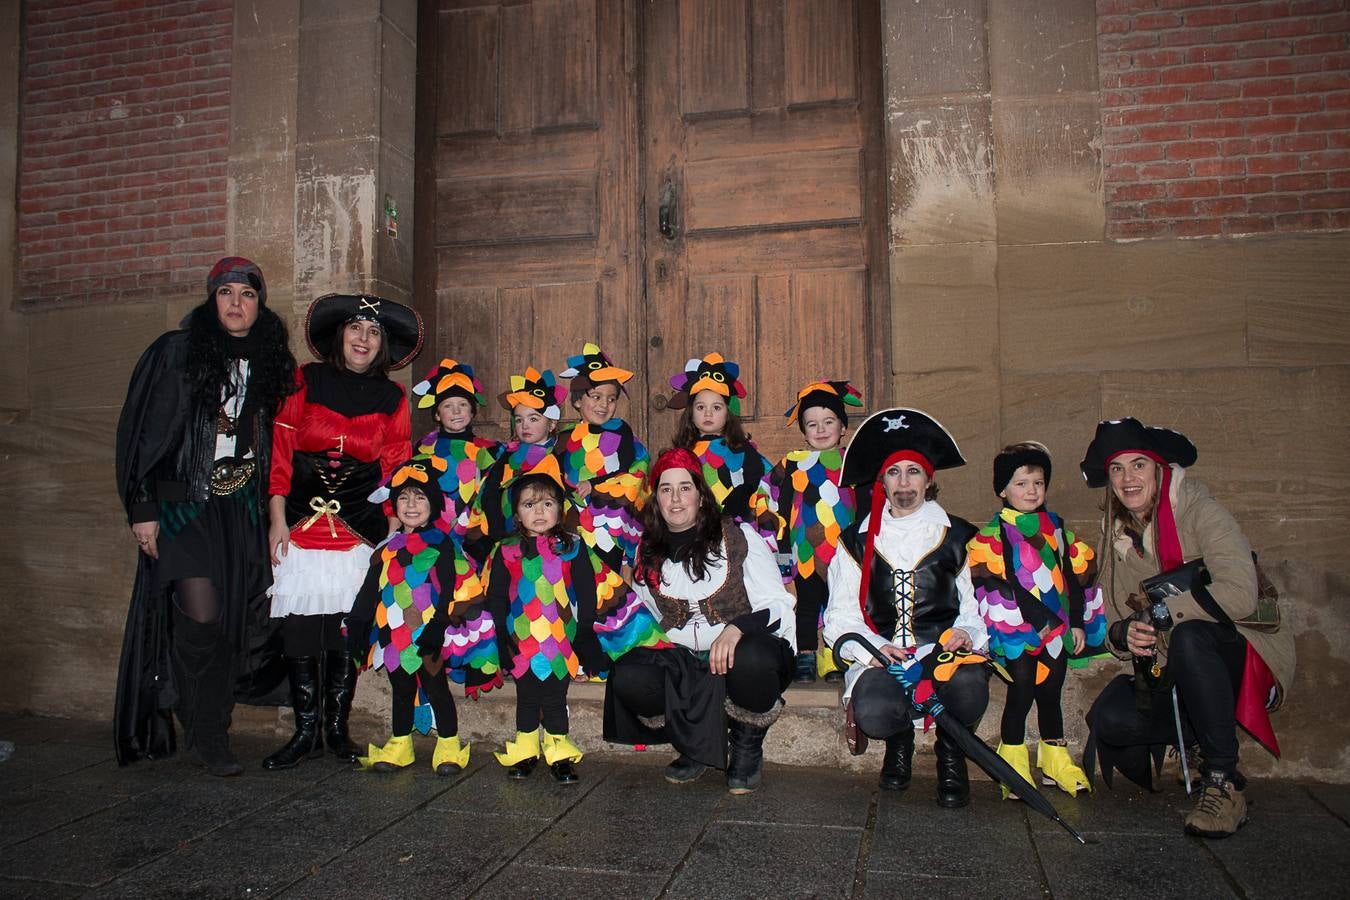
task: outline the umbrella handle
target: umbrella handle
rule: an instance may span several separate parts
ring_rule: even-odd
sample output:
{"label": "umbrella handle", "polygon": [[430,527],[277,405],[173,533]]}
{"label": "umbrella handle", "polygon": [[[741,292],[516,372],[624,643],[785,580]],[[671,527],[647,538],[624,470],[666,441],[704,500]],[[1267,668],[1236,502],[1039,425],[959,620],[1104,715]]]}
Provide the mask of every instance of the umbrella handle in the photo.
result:
{"label": "umbrella handle", "polygon": [[884,667],[888,666],[895,661],[888,657],[872,644],[870,640],[858,632],[849,632],[841,635],[833,645],[832,651],[836,659],[844,659],[841,652],[843,646],[850,642],[856,642],[865,649]]}

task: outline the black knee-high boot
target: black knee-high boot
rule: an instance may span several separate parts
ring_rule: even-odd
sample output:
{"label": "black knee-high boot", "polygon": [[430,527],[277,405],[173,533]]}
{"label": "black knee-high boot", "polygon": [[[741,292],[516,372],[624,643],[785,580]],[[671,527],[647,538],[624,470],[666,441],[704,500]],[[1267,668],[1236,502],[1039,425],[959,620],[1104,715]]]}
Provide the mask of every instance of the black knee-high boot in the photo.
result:
{"label": "black knee-high boot", "polygon": [[940,806],[947,808],[965,807],[969,803],[970,791],[966,759],[963,752],[940,725],[936,730],[935,750],[937,758],[937,801]]}
{"label": "black knee-high boot", "polygon": [[185,732],[185,745],[193,750],[210,774],[221,777],[240,775],[244,769],[229,749],[228,732],[233,702],[232,689],[231,654],[218,623],[202,623],[180,613],[174,617],[173,661],[178,693],[177,713]]}
{"label": "black knee-high boot", "polygon": [[323,736],[328,748],[340,760],[353,763],[363,751],[351,742],[348,729],[348,724],[357,678],[357,668],[347,652],[327,651],[323,658],[324,697],[323,702]]}
{"label": "black knee-high boot", "polygon": [[314,758],[322,755],[323,746],[319,728],[319,660],[314,657],[286,657],[295,725],[295,731],[287,744],[263,760],[263,767],[270,770],[291,768],[306,758]]}

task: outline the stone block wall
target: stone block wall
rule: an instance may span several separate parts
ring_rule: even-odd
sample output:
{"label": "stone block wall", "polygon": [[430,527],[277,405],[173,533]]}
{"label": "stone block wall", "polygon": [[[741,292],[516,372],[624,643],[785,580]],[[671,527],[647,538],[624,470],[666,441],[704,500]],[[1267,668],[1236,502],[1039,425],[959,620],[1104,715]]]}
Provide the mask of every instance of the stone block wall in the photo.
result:
{"label": "stone block wall", "polygon": [[[1350,237],[1341,218],[1294,219],[1264,205],[1273,197],[1293,197],[1300,215],[1343,182],[1329,168],[1340,165],[1350,128],[1339,118],[1286,118],[1283,103],[1316,105],[1321,114],[1342,101],[1346,71],[1344,3],[1222,3],[1191,0],[1002,0],[996,3],[887,0],[884,11],[890,206],[893,400],[929,410],[951,428],[971,465],[939,476],[943,503],[956,514],[984,522],[998,509],[990,484],[992,455],[1006,443],[1031,438],[1047,443],[1056,462],[1049,503],[1084,537],[1099,538],[1101,493],[1084,488],[1077,467],[1098,420],[1129,415],[1187,432],[1201,451],[1194,472],[1236,516],[1284,593],[1299,639],[1300,667],[1288,710],[1275,718],[1286,752],[1279,773],[1342,780],[1350,776],[1350,705],[1336,688],[1350,675],[1350,553],[1340,535],[1350,517],[1350,355]],[[1226,159],[1234,174],[1221,177],[1188,158],[1188,172],[1151,172],[1118,154],[1139,145],[1167,164],[1170,140],[1121,118],[1129,110],[1177,116],[1202,100],[1142,93],[1170,76],[1172,56],[1143,56],[1147,50],[1184,45],[1214,76],[1184,83],[1256,88],[1259,78],[1233,75],[1196,47],[1229,48],[1292,80],[1290,93],[1262,97],[1245,115],[1176,121],[1240,124],[1249,143]],[[1244,204],[1240,216],[1267,216],[1262,225],[1235,225],[1202,205],[1138,211],[1150,230],[1122,229],[1121,209],[1138,203],[1123,186],[1166,200],[1182,185],[1215,179]],[[1082,739],[1081,712],[1118,667],[1112,662],[1070,679],[1065,708],[1071,738]],[[1282,136],[1324,149],[1288,150],[1326,180],[1292,182],[1259,171]],[[1226,229],[1300,234],[1181,239],[1180,235],[1228,233]],[[1198,34],[1196,28],[1221,29],[1216,19],[1253,23],[1246,32]],[[1272,770],[1272,759],[1252,746],[1243,761],[1254,771]],[[1194,130],[1175,137],[1181,145],[1198,139]],[[1118,240],[1147,232],[1154,240]]]}

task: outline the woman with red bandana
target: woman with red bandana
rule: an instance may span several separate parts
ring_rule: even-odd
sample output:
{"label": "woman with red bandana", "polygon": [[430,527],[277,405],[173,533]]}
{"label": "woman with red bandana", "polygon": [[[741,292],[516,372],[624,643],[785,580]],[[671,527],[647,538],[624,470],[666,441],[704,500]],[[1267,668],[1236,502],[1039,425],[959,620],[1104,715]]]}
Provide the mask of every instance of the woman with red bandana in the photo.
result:
{"label": "woman with red bandana", "polygon": [[[905,650],[936,642],[948,651],[983,650],[988,639],[966,563],[966,544],[978,532],[970,522],[948,514],[936,501],[935,471],[966,464],[956,444],[943,426],[919,410],[899,408],[879,411],[861,424],[845,456],[840,484],[858,486],[859,505],[870,496],[870,511],[844,530],[828,572],[829,594],[823,633],[830,647],[846,632],[860,633],[892,661],[905,662]],[[887,741],[879,785],[886,790],[903,790],[910,784],[914,746],[913,713],[903,688],[864,650],[851,642],[841,648],[842,657],[853,662],[846,673],[844,695],[851,746],[858,753],[867,745],[856,733]],[[974,727],[988,703],[987,666],[960,665],[950,679],[936,686],[939,699],[965,726]],[[940,725],[936,733],[937,804],[952,809],[970,802],[966,756]]]}
{"label": "woman with red bandana", "polygon": [[1103,690],[1087,716],[1091,731],[1084,759],[1089,775],[1099,762],[1106,780],[1116,768],[1136,783],[1151,788],[1151,760],[1177,739],[1177,721],[1181,721],[1184,743],[1198,745],[1201,792],[1185,823],[1186,832],[1212,838],[1230,836],[1246,821],[1245,780],[1238,770],[1238,723],[1277,757],[1280,752],[1267,714],[1281,703],[1295,671],[1293,640],[1289,627],[1254,626],[1258,597],[1258,577],[1251,548],[1236,521],[1187,470],[1199,456],[1193,443],[1179,432],[1126,419],[1100,422],[1080,468],[1090,487],[1106,488],[1103,547],[1099,553],[1099,583],[1105,599],[1109,641],[1119,658],[1133,660],[1135,675],[1120,675]]}
{"label": "woman with red bandana", "polygon": [[671,743],[681,755],[666,768],[665,778],[672,783],[690,783],[711,768],[726,769],[728,790],[735,795],[753,792],[761,782],[763,738],[783,708],[782,693],[791,680],[795,656],[795,620],[793,599],[784,587],[772,551],[751,526],[724,519],[702,475],[701,462],[687,449],[666,450],[653,465],[647,482],[653,497],[643,511],[643,532],[637,555],[635,591],[646,608],[658,620],[670,643],[661,648],[644,647],[631,650],[616,660],[606,692],[604,739],[627,744]]}
{"label": "woman with red bandana", "polygon": [[[347,724],[357,675],[341,627],[369,568],[371,549],[388,537],[397,525],[370,496],[411,453],[409,406],[403,387],[388,378],[388,371],[406,366],[422,347],[422,321],[413,309],[392,301],[365,295],[328,295],[313,301],[306,318],[305,335],[317,362],[303,366],[298,376],[299,390],[291,396],[276,419],[270,484],[268,544],[274,569],[271,615],[280,620],[295,717],[295,732],[286,745],[263,761],[266,769],[288,768],[322,754],[325,744],[342,761],[355,761],[361,752],[350,740]],[[320,679],[322,670],[323,728],[320,734]]]}

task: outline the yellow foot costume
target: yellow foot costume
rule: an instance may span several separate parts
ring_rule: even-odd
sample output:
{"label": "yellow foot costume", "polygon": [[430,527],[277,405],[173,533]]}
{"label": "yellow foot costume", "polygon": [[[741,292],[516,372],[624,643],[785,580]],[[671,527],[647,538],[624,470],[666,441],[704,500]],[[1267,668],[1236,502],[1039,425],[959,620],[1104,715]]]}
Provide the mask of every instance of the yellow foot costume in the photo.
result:
{"label": "yellow foot costume", "polygon": [[1042,741],[1038,746],[1037,767],[1041,769],[1043,775],[1068,794],[1075,795],[1081,790],[1091,791],[1091,787],[1083,770],[1073,763],[1066,747]]}
{"label": "yellow foot costume", "polygon": [[818,678],[823,679],[831,673],[840,671],[832,652],[829,648],[821,648],[816,653],[816,670]]}
{"label": "yellow foot costume", "polygon": [[438,775],[451,775],[466,768],[469,760],[471,744],[467,743],[461,745],[458,735],[447,737],[438,737],[432,761],[433,771]]}
{"label": "yellow foot costume", "polygon": [[[1003,759],[1029,783],[1033,784],[1028,753],[1025,743],[1016,745],[1000,744],[997,749],[997,755]],[[1012,793],[1006,786],[1001,786],[1002,799],[1019,799],[1016,794]]]}
{"label": "yellow foot costume", "polygon": [[556,735],[544,732],[543,749],[545,761],[551,765],[563,760],[575,763],[581,761],[583,754],[570,740],[569,735]]}
{"label": "yellow foot costume", "polygon": [[415,756],[412,735],[392,736],[384,746],[368,745],[368,755],[357,759],[362,768],[379,772],[389,772],[409,766],[415,761]]}
{"label": "yellow foot costume", "polygon": [[537,759],[541,752],[540,735],[539,730],[528,732],[517,732],[515,739],[506,741],[505,751],[493,753],[497,760],[503,766],[510,767],[531,759]]}

